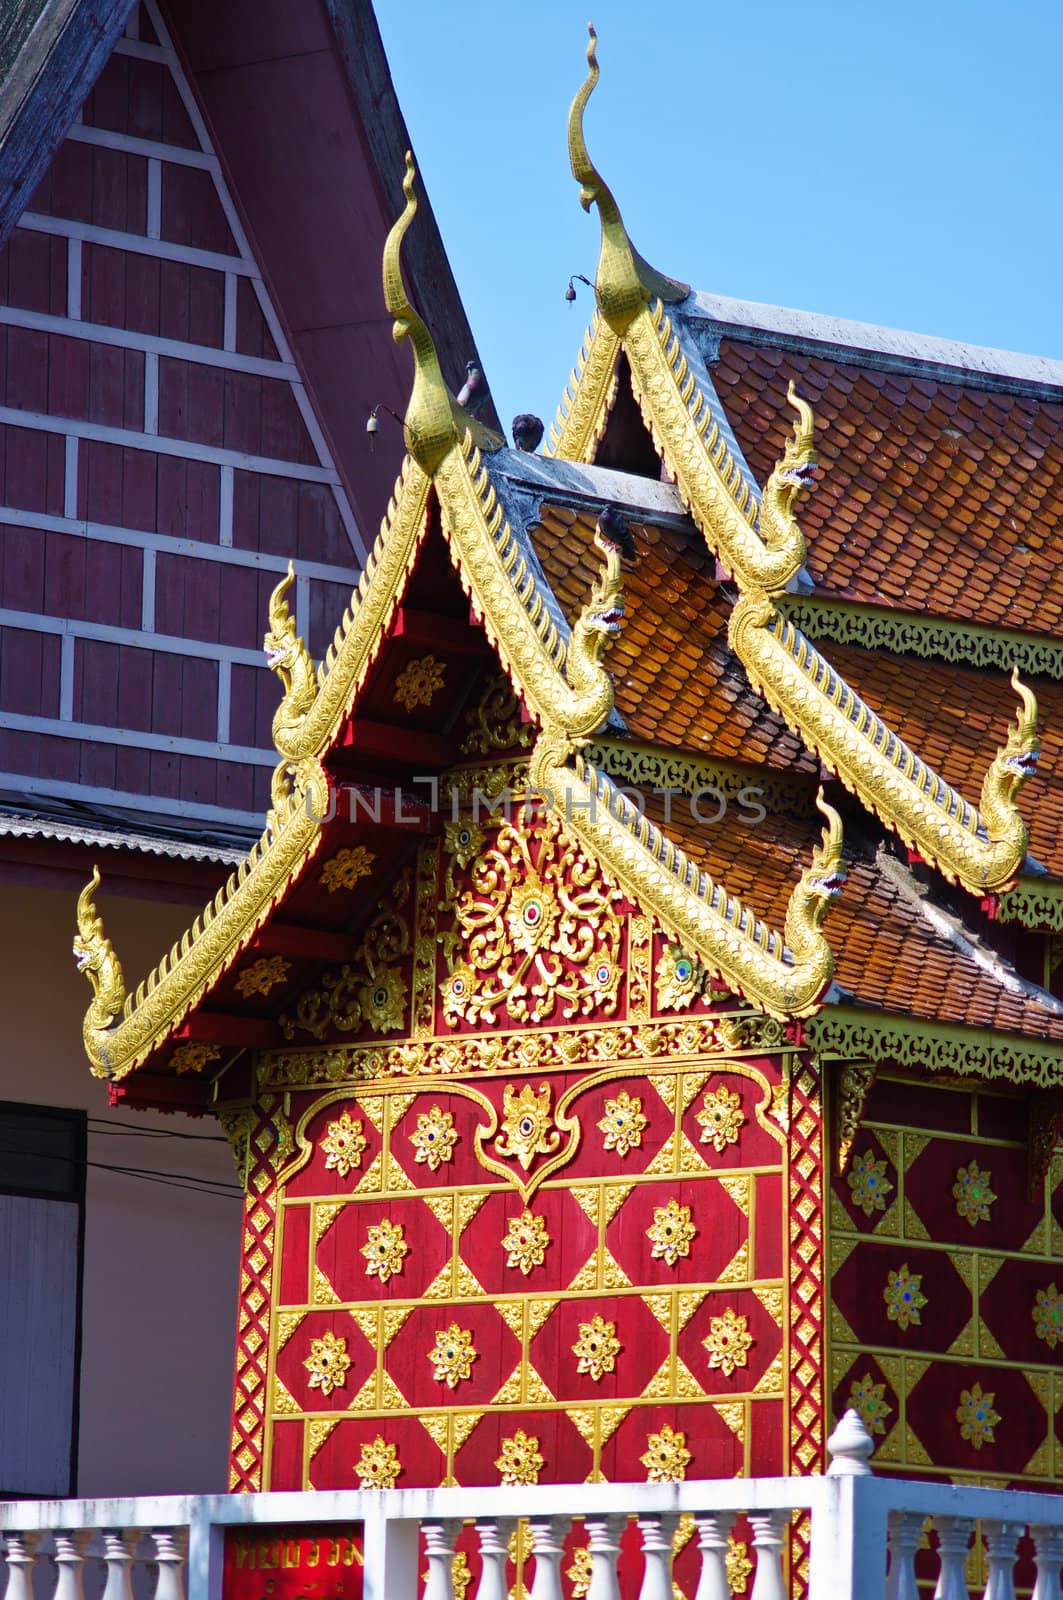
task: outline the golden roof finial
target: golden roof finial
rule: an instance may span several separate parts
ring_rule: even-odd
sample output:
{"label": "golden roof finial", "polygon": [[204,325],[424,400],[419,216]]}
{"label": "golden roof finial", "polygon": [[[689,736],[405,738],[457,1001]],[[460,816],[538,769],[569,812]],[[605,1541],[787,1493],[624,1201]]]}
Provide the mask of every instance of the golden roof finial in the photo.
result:
{"label": "golden roof finial", "polygon": [[596,293],[602,314],[616,333],[622,334],[645,301],[655,299],[671,303],[686,298],[690,288],[659,273],[638,253],[627,234],[617,202],[589,156],[584,135],[583,120],[586,107],[600,76],[596,53],[597,36],[592,22],[588,24],[589,40],[587,50],[588,76],[574,98],[569,114],[568,137],[571,170],[580,187],[580,202],[585,210],[597,204],[601,226],[601,247],[596,279]]}
{"label": "golden roof finial", "polygon": [[383,291],[387,311],[394,317],[393,336],[397,344],[409,338],[415,361],[415,375],[406,414],[404,431],[409,452],[428,476],[435,471],[453,444],[470,431],[479,450],[496,451],[505,441],[457,406],[445,383],[433,339],[426,325],[409,303],[402,274],[401,253],[403,239],[419,207],[414,190],[416,170],[411,152],[406,151],[403,189],[406,199],[404,210],[391,229],[385,244],[382,263]]}

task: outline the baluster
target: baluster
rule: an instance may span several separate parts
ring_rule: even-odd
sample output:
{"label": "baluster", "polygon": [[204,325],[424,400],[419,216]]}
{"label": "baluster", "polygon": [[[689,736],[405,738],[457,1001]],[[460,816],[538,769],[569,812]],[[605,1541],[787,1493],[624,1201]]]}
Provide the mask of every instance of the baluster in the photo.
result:
{"label": "baluster", "polygon": [[598,1517],[585,1518],[584,1524],[588,1534],[588,1545],[591,1555],[591,1579],[586,1600],[621,1600],[617,1571],[621,1535],[627,1519],[622,1513]]}
{"label": "baluster", "polygon": [[476,1600],[507,1600],[508,1593],[505,1570],[508,1553],[508,1541],[516,1524],[514,1519],[498,1519],[476,1523],[482,1567],[481,1575],[476,1594]]}
{"label": "baluster", "polygon": [[973,1519],[943,1516],[935,1519],[935,1526],[938,1534],[940,1569],[933,1600],[969,1600],[965,1564],[974,1524]]}
{"label": "baluster", "polygon": [[756,1569],[751,1600],[786,1600],[782,1563],[784,1534],[792,1513],[787,1509],[776,1509],[765,1512],[749,1513],[749,1521],[753,1531],[753,1547],[756,1554]]}
{"label": "baluster", "polygon": [[139,1529],[127,1530],[110,1530],[103,1533],[103,1557],[106,1564],[106,1581],[101,1600],[133,1600],[132,1575],[131,1571],[139,1538]]}
{"label": "baluster", "polygon": [[530,1519],[529,1526],[531,1531],[535,1562],[535,1570],[530,1600],[563,1600],[560,1569],[564,1540],[572,1519],[567,1516]]}
{"label": "baluster", "polygon": [[454,1548],[461,1526],[460,1521],[449,1519],[444,1521],[424,1523],[422,1529],[425,1540],[428,1563],[427,1580],[424,1593],[424,1600],[454,1600],[453,1569]]}
{"label": "baluster", "polygon": [[161,1529],[152,1531],[152,1537],[155,1547],[155,1558],[158,1565],[158,1575],[154,1600],[184,1600],[184,1588],[182,1572],[187,1535],[185,1529]]}
{"label": "baluster", "polygon": [[639,1600],[672,1600],[671,1572],[673,1556],[673,1535],[679,1518],[674,1514],[649,1514],[638,1518],[637,1523],[641,1536],[645,1567]]}
{"label": "baluster", "polygon": [[1037,1579],[1031,1600],[1061,1600],[1060,1570],[1063,1565],[1063,1529],[1057,1526],[1035,1525],[1029,1530],[1035,1545],[1035,1559],[1037,1571]]}
{"label": "baluster", "polygon": [[712,1513],[696,1515],[695,1520],[698,1532],[698,1544],[701,1555],[701,1566],[695,1600],[730,1600],[730,1590],[727,1573],[726,1562],[733,1519],[732,1514]]}
{"label": "baluster", "polygon": [[33,1600],[33,1570],[38,1559],[37,1549],[40,1539],[39,1533],[9,1533],[5,1536],[8,1577],[5,1600]]}
{"label": "baluster", "polygon": [[86,1548],[91,1536],[88,1530],[56,1531],[54,1536],[55,1558],[58,1574],[53,1600],[84,1600],[83,1587],[83,1570]]}
{"label": "baluster", "polygon": [[988,1573],[983,1600],[1016,1600],[1014,1581],[1014,1570],[1018,1541],[1024,1529],[1024,1524],[991,1521],[983,1522],[983,1532],[988,1555]]}
{"label": "baluster", "polygon": [[921,1512],[895,1512],[890,1514],[888,1526],[889,1566],[886,1588],[886,1600],[919,1600],[915,1572],[915,1552],[919,1544],[924,1519]]}

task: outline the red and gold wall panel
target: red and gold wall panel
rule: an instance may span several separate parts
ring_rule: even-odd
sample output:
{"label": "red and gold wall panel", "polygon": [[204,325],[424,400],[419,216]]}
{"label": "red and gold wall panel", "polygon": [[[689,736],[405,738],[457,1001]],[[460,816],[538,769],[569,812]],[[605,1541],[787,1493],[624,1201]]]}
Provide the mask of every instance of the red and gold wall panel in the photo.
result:
{"label": "red and gold wall panel", "polygon": [[259,1059],[257,1104],[245,1115],[249,1190],[232,1486],[281,1489],[683,1478],[816,1470],[823,1450],[823,1168],[819,1081],[776,1023],[728,1010],[703,973],[583,859],[557,826],[535,822],[428,843],[370,924],[364,957],[291,1007],[293,1049]]}
{"label": "red and gold wall panel", "polygon": [[1000,1484],[1053,1482],[1063,1475],[1063,1443],[1058,1420],[1063,1391],[1060,1360],[1063,1349],[1063,1165],[1058,1158],[1031,1174],[1026,1104],[1019,1096],[894,1081],[886,1075],[872,1087],[844,1174],[833,1181],[830,1209],[830,1362],[833,1412],[855,1404],[876,1440],[876,1469]]}

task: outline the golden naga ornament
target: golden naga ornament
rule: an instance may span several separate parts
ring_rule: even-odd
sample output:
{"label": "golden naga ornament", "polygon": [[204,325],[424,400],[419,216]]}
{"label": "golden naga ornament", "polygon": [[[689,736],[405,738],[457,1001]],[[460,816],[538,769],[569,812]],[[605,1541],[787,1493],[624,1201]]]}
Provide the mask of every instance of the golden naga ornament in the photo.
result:
{"label": "golden naga ornament", "polygon": [[450,969],[441,989],[447,1021],[494,1022],[501,1011],[518,1023],[547,1021],[559,1008],[565,1020],[599,1011],[615,1013],[623,979],[621,918],[614,908],[622,898],[619,888],[567,834],[559,817],[529,818],[523,806],[516,821],[504,823],[471,864],[471,883],[456,902],[454,931],[443,937]]}
{"label": "golden naga ornament", "polygon": [[553,1155],[561,1142],[561,1132],[555,1127],[551,1107],[551,1089],[544,1083],[537,1092],[530,1084],[524,1084],[518,1094],[511,1084],[504,1088],[501,1130],[494,1140],[495,1154],[504,1159],[516,1159],[526,1173],[537,1155]]}
{"label": "golden naga ornament", "polygon": [[85,973],[92,985],[93,999],[85,1016],[83,1030],[87,1050],[93,1059],[101,1059],[96,1053],[99,1047],[96,1035],[107,1030],[123,1010],[126,994],[122,968],[109,939],[105,937],[103,920],[97,913],[93,896],[101,881],[98,867],[94,866],[91,878],[81,892],[77,905],[77,930],[73,942],[73,952],[78,970]]}
{"label": "golden naga ornament", "polygon": [[[283,695],[273,719],[273,740],[283,757],[291,735],[298,733],[313,705],[318,693],[318,674],[303,640],[297,633],[295,620],[287,604],[287,595],[295,580],[294,564],[289,561],[286,575],[272,592],[269,604],[269,627],[262,641],[267,663],[280,679]],[[274,773],[272,788],[274,806],[288,793],[292,762],[283,758]]]}

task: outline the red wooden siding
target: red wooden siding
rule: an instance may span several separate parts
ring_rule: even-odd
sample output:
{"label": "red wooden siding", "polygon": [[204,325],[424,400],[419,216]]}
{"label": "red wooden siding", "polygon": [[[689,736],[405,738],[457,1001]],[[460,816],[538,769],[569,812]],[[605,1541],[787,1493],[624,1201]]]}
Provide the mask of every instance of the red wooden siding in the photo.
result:
{"label": "red wooden siding", "polygon": [[141,9],[117,47],[0,259],[0,791],[151,809],[196,823],[257,823],[274,759],[269,727],[280,692],[260,653],[269,593],[292,555],[301,566],[297,615],[315,653],[323,652],[347,599],[365,549],[351,507],[176,54],[153,3]]}

